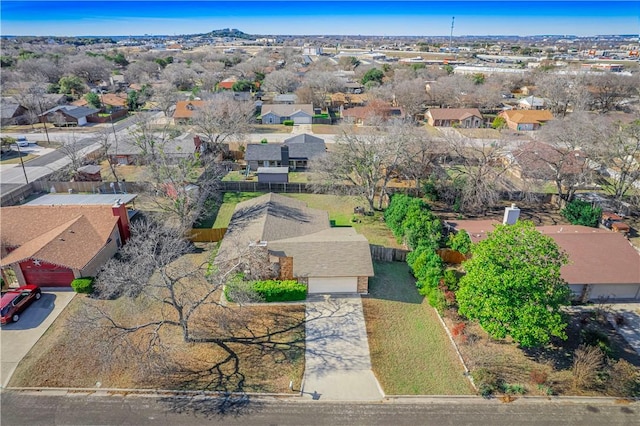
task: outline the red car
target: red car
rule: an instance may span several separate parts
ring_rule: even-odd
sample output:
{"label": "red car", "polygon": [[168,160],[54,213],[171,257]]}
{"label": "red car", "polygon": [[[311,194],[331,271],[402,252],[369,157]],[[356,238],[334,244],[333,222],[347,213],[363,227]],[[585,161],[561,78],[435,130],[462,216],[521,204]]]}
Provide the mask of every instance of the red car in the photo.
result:
{"label": "red car", "polygon": [[20,319],[20,314],[33,302],[40,299],[42,295],[41,290],[37,285],[26,285],[21,287],[7,291],[2,293],[0,304],[1,324],[6,324],[10,322],[16,322]]}

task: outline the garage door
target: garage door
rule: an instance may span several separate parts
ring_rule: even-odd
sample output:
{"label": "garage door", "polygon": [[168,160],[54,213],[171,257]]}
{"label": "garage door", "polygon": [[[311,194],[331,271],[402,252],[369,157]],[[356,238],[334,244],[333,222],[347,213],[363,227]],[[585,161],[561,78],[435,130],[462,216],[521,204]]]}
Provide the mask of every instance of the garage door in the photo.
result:
{"label": "garage door", "polygon": [[640,299],[640,285],[593,285],[589,296],[590,300],[596,300],[600,298],[619,299]]}
{"label": "garage door", "polygon": [[357,293],[357,277],[337,277],[311,278],[308,279],[308,293]]}
{"label": "garage door", "polygon": [[55,268],[51,269],[47,268],[27,268],[22,268],[26,284],[34,284],[45,287],[69,287],[74,278],[73,271],[67,268]]}

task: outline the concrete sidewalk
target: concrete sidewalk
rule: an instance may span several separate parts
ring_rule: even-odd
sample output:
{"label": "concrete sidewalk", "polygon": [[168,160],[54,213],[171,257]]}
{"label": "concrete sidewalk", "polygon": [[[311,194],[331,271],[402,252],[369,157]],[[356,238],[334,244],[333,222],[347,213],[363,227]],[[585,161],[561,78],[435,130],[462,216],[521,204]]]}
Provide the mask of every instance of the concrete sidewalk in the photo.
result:
{"label": "concrete sidewalk", "polygon": [[371,362],[361,299],[359,294],[350,295],[312,296],[306,300],[306,337],[305,370],[302,392],[304,396],[317,400],[370,401],[381,400],[384,395],[371,369]]}

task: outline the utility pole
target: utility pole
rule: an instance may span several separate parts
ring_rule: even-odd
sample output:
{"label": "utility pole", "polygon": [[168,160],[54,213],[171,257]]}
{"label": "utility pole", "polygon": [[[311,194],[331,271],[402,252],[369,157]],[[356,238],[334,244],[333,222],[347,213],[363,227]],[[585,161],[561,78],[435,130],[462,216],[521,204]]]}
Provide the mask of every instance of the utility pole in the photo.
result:
{"label": "utility pole", "polygon": [[450,32],[449,47],[449,52],[452,53],[452,47],[453,49],[452,42],[452,38],[454,27],[454,23],[455,17],[452,17],[451,28]]}
{"label": "utility pole", "polygon": [[20,161],[24,175],[26,183],[27,184],[29,184],[28,178],[23,161],[19,143],[17,142],[16,141],[16,145],[19,155]]}

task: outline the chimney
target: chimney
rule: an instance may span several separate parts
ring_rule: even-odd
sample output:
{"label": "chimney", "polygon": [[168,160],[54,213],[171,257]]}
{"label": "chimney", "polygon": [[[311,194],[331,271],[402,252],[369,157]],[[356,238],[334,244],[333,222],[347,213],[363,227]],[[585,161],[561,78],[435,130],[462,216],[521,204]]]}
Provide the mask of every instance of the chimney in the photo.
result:
{"label": "chimney", "polygon": [[288,146],[283,144],[281,147],[281,166],[286,168],[289,164],[289,148]]}
{"label": "chimney", "polygon": [[506,206],[503,220],[503,224],[506,225],[512,225],[516,223],[516,222],[519,218],[520,213],[520,209],[515,206],[517,205],[513,204],[512,203],[511,207],[507,207]]}
{"label": "chimney", "polygon": [[112,211],[113,215],[119,218],[118,223],[118,227],[122,243],[124,244],[129,238],[130,236],[129,222],[127,209],[125,204],[121,203],[118,198],[112,207]]}

